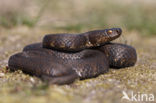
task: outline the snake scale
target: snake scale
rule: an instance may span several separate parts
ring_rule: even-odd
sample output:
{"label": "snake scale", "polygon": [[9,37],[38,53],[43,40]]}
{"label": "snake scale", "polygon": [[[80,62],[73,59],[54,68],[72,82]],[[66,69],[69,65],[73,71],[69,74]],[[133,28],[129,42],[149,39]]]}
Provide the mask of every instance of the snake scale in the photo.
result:
{"label": "snake scale", "polygon": [[51,84],[69,84],[73,82],[78,78],[83,79],[95,77],[101,74],[108,72],[109,68],[121,68],[133,66],[135,65],[137,58],[136,50],[131,46],[125,44],[113,43],[109,42],[117,38],[122,34],[122,30],[119,28],[110,28],[112,29],[96,30],[78,34],[51,34],[45,35],[42,42],[40,43],[36,43],[25,46],[22,52],[12,55],[9,59],[8,63],[10,70],[14,71],[19,69],[26,73],[39,77],[43,80],[48,82]]}

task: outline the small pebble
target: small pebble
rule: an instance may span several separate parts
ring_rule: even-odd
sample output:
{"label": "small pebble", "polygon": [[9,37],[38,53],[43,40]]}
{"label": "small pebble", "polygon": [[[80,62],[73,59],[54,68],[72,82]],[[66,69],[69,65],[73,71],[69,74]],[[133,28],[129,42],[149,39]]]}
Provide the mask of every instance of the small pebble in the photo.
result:
{"label": "small pebble", "polygon": [[6,75],[4,73],[0,73],[0,78],[4,77]]}
{"label": "small pebble", "polygon": [[34,78],[31,77],[30,80],[33,84],[35,82]]}

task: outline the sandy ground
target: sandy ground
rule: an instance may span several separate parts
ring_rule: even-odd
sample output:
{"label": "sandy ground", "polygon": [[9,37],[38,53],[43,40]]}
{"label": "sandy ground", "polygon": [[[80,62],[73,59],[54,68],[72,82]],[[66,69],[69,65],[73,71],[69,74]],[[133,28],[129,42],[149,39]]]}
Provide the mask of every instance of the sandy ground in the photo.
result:
{"label": "sandy ground", "polygon": [[[137,94],[137,97],[142,94],[148,94],[149,98],[151,93],[153,95],[156,97],[156,50],[156,37],[141,37],[138,33],[134,32],[124,32],[123,36],[117,41],[129,44],[135,47],[138,55],[138,59],[136,65],[132,67],[121,69],[116,70],[112,69],[107,73],[94,78],[81,81],[79,80],[70,85],[59,86],[55,85],[51,85],[49,86],[41,81],[37,78],[24,74],[20,71],[14,72],[12,73],[4,67],[7,65],[8,58],[13,54],[21,51],[24,46],[31,43],[41,41],[44,34],[51,33],[57,33],[65,31],[45,30],[40,30],[36,28],[29,30],[31,29],[25,28],[18,28],[10,30],[6,30],[2,29],[0,31],[0,55],[1,53],[0,60],[0,103],[59,103],[81,103],[79,102],[86,103],[130,103],[133,101],[124,100],[126,99],[121,100],[122,96],[123,96],[122,92],[125,91],[131,98],[131,93]],[[140,103],[146,102],[145,97],[143,102],[142,100]],[[156,99],[155,97],[155,103]]]}

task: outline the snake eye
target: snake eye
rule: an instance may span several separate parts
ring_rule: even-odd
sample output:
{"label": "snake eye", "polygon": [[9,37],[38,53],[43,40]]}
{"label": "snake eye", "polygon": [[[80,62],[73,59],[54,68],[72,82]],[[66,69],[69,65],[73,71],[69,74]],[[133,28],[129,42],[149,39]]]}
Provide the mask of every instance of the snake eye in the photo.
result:
{"label": "snake eye", "polygon": [[108,30],[107,32],[108,34],[112,34],[113,31],[112,30]]}

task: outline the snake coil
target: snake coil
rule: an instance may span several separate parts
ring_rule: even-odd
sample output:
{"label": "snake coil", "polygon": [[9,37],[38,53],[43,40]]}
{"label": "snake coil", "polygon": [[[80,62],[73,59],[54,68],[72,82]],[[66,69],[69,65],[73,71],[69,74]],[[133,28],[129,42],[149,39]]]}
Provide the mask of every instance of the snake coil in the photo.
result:
{"label": "snake coil", "polygon": [[52,84],[68,84],[74,82],[74,80],[78,78],[83,79],[95,77],[108,71],[109,67],[118,68],[122,68],[131,66],[135,65],[137,58],[136,50],[132,47],[128,45],[116,43],[111,43],[109,42],[117,38],[122,34],[122,30],[119,28],[111,28],[113,29],[96,30],[78,34],[49,34],[44,36],[42,43],[36,43],[28,45],[24,48],[22,52],[12,55],[9,59],[9,60],[8,64],[10,69],[14,71],[19,69],[26,73],[40,77],[43,80],[47,81]]}

